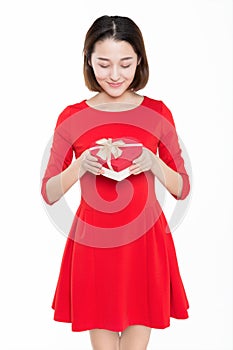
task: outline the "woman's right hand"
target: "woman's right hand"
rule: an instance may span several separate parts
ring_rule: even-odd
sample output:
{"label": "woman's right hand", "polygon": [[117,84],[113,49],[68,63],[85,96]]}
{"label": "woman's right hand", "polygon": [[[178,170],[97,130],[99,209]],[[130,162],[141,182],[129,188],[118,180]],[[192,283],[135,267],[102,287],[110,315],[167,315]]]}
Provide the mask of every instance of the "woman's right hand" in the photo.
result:
{"label": "woman's right hand", "polygon": [[79,170],[78,177],[79,179],[88,171],[93,174],[95,175],[99,175],[104,173],[104,171],[102,168],[102,164],[99,163],[97,157],[91,155],[89,149],[85,150],[77,160],[79,163]]}

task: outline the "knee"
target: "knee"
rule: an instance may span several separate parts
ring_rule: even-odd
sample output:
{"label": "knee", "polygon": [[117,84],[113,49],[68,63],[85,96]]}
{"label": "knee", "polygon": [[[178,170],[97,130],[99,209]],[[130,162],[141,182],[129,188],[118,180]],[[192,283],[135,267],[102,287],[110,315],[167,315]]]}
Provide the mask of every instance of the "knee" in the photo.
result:
{"label": "knee", "polygon": [[103,345],[104,344],[92,344],[92,350],[119,350],[120,348],[120,346],[119,341],[114,345],[110,344],[112,345],[107,344]]}
{"label": "knee", "polygon": [[92,348],[94,350],[119,350],[119,335],[117,332],[113,332],[105,330],[101,330],[97,329],[99,330],[91,330],[90,332],[90,336]]}
{"label": "knee", "polygon": [[146,350],[148,345],[151,331],[151,328],[144,326],[138,325],[134,325],[136,326],[129,326],[123,333],[120,340],[120,346],[119,350]]}
{"label": "knee", "polygon": [[147,350],[147,345],[135,344],[128,345],[124,344],[120,344],[119,349],[120,350]]}
{"label": "knee", "polygon": [[[120,350],[120,343],[118,339],[118,341],[114,343],[116,344],[105,344],[101,343],[101,344],[96,343],[92,343],[92,350]],[[134,350],[136,350],[135,348]]]}

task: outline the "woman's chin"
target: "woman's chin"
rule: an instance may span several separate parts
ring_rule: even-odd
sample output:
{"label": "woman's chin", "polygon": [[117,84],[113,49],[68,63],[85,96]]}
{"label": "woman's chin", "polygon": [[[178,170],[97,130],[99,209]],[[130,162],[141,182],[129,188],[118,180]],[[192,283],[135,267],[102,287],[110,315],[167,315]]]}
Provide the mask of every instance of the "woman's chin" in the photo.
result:
{"label": "woman's chin", "polygon": [[124,89],[125,90],[121,89],[117,89],[113,88],[115,89],[106,89],[105,92],[108,96],[114,98],[118,98],[122,96],[127,91]]}

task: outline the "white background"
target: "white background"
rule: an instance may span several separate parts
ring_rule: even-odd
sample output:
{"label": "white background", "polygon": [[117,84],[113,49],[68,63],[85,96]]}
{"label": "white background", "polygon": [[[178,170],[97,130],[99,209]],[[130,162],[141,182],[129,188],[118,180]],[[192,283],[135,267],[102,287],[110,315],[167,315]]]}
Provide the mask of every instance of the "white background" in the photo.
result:
{"label": "white background", "polygon": [[11,0],[0,4],[1,60],[0,71],[1,91],[1,234],[0,257],[1,261],[0,290],[1,349],[14,350],[55,350],[91,349],[88,332],[71,333],[70,325],[53,321],[51,305],[65,242],[65,238],[49,220],[40,195],[40,171],[43,152],[52,134],[58,114],[68,105],[89,97],[91,93],[85,88],[82,73],[82,52],[84,36],[88,28],[96,18],[104,14],[129,16],[140,26],[144,37],[150,66],[150,81],[142,93],[156,99],[162,99],[172,111],[179,134],[185,145],[192,163],[193,178],[192,197],[186,216],[173,234],[181,272],[190,304],[190,319],[182,321],[171,320],[171,327],[164,330],[152,330],[148,350],[232,350],[232,126],[232,2],[228,0],[165,0],[136,2],[132,1],[93,1]]}

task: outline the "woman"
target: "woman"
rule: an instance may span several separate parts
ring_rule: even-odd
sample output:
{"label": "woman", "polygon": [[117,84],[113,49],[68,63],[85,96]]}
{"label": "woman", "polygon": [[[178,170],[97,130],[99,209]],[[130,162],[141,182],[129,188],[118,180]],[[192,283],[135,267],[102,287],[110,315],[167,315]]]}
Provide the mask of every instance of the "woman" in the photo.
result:
{"label": "woman", "polygon": [[[72,331],[80,331],[89,330],[93,349],[116,350],[139,350],[146,349],[152,328],[164,328],[170,326],[170,317],[181,319],[187,318],[188,302],[181,278],[171,234],[162,210],[155,195],[154,182],[158,179],[177,201],[185,199],[190,191],[189,177],[185,168],[171,112],[162,101],[143,96],[137,93],[148,81],[149,71],[145,48],[141,31],[130,18],[117,16],[102,16],[95,21],[87,32],[84,45],[84,77],[87,88],[98,93],[91,98],[66,107],[57,120],[49,161],[42,182],[42,194],[45,201],[50,205],[54,204],[79,180],[81,188],[81,200],[66,243],[56,290],[53,301],[54,317],[56,321],[72,323]],[[111,178],[109,167],[118,176],[121,169],[125,175],[121,181]]]}

